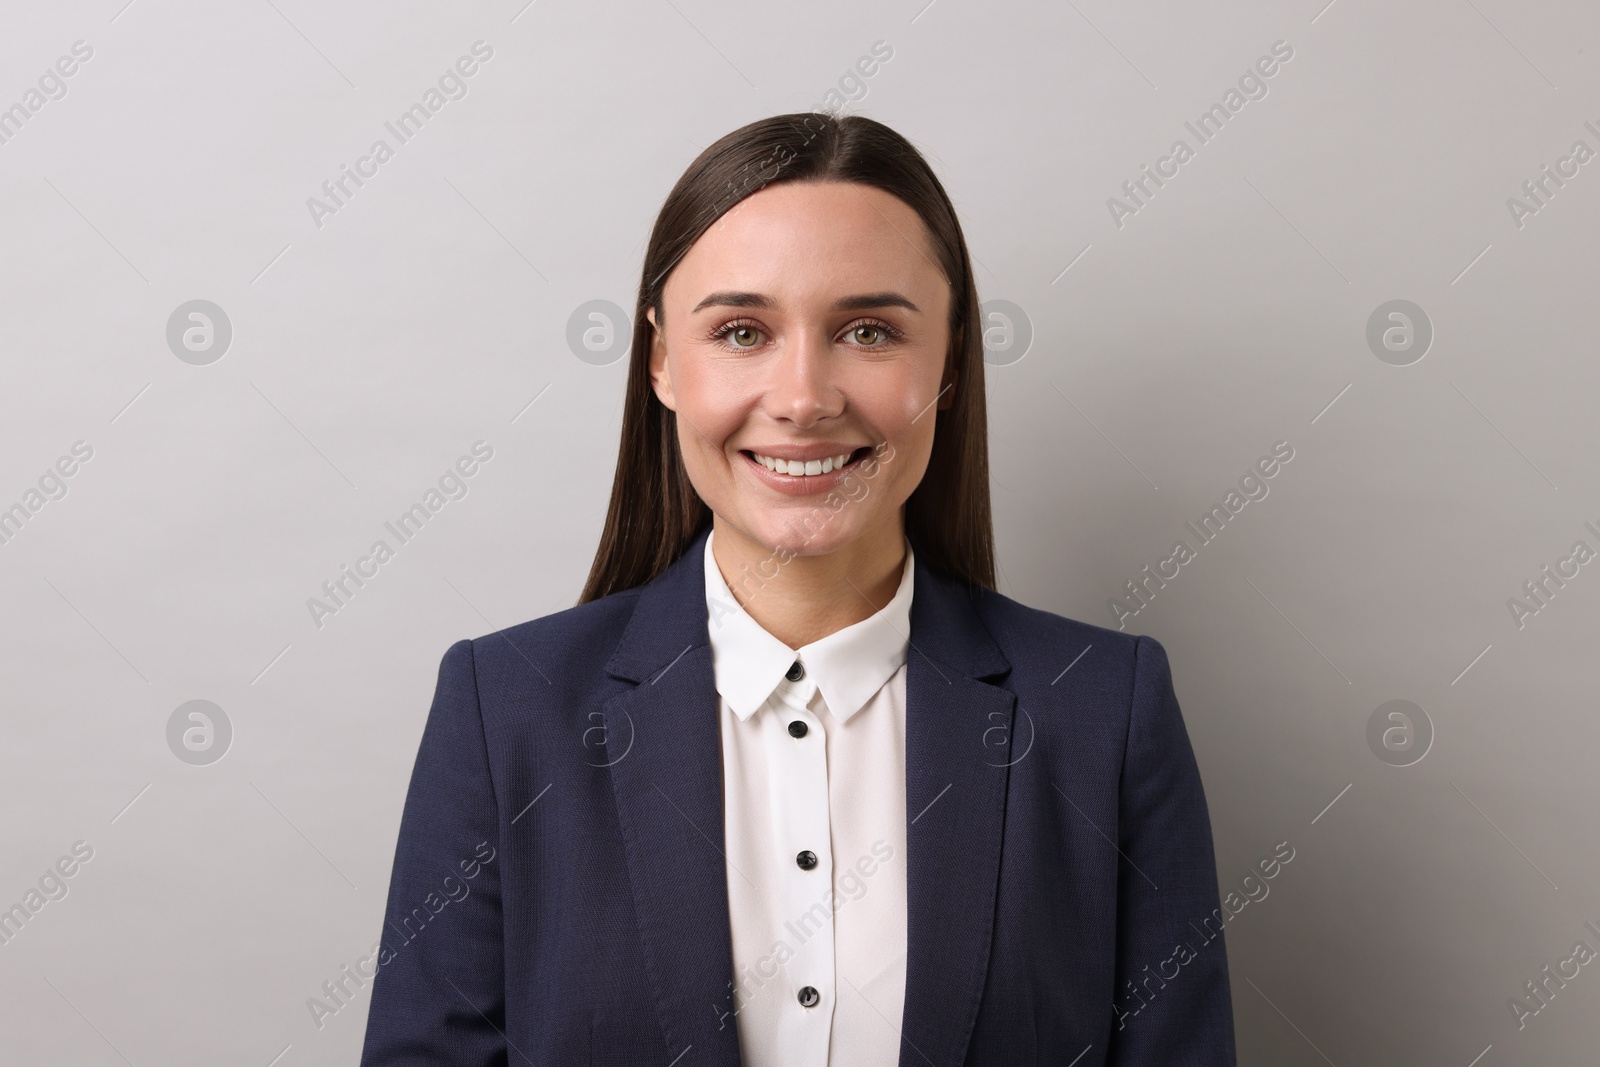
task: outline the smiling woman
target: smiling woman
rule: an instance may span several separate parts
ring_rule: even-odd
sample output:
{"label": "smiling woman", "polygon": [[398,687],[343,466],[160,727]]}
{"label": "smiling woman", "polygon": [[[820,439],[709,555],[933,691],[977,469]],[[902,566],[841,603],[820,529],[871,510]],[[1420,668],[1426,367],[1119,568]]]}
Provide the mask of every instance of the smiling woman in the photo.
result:
{"label": "smiling woman", "polygon": [[[644,265],[636,315],[653,329],[636,331],[612,501],[583,602],[643,584],[679,557],[715,513],[730,569],[779,545],[799,551],[791,524],[811,503],[796,498],[834,487],[796,485],[792,475],[763,478],[755,456],[807,463],[889,442],[896,456],[892,480],[823,543],[807,545],[808,572],[837,588],[842,574],[869,570],[883,586],[899,576],[901,507],[906,533],[929,563],[956,578],[992,588],[994,582],[982,354],[977,295],[959,222],[944,190],[915,149],[894,131],[869,119],[798,113],[754,123],[709,147],[678,182],[659,215]],[[839,604],[845,624],[863,617],[860,597]],[[637,478],[641,461],[661,465],[657,479]]]}
{"label": "smiling woman", "polygon": [[926,1064],[1231,1065],[1235,1057],[1226,958],[1220,935],[1184,961],[1184,976],[1133,1013],[1117,1006],[1219,901],[1205,797],[1161,644],[1026,606],[996,591],[979,306],[964,237],[948,196],[920,153],[896,131],[866,118],[797,113],[751,123],[707,147],[668,194],[651,235],[640,283],[616,472],[600,545],[577,606],[448,649],[406,797],[385,922],[395,929],[463,851],[485,841],[501,858],[470,898],[439,914],[415,948],[378,966],[363,1064],[648,1063],[836,1067]]}
{"label": "smiling woman", "polygon": [[[865,575],[873,583],[858,597],[797,597],[758,618],[766,629],[795,648],[867,617],[894,593],[904,558],[901,508],[923,480],[936,439],[934,411],[952,405],[951,291],[915,209],[881,188],[838,180],[773,183],[732,208],[679,259],[646,317],[651,324],[648,381],[676,430],[675,446],[700,507],[718,516],[717,562],[730,572],[778,547],[801,558],[792,580],[819,593],[839,588],[845,575]],[[861,505],[844,510],[821,538],[803,537],[794,522],[814,496],[840,487],[860,458],[886,444],[897,458]],[[975,492],[964,499],[976,525],[988,529],[988,494]],[[980,558],[961,561],[979,577],[991,563],[986,543]],[[981,359],[964,369],[970,379],[980,376]],[[981,407],[964,413],[981,426]],[[975,384],[962,397],[982,395]]]}

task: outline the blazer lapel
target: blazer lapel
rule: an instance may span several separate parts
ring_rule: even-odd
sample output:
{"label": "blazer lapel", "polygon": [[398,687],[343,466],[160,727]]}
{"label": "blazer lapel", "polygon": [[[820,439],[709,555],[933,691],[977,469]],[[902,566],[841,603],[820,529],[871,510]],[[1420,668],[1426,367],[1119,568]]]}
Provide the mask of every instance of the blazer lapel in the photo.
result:
{"label": "blazer lapel", "polygon": [[965,1060],[987,973],[994,919],[1014,721],[1015,694],[979,679],[1004,675],[1011,667],[981,622],[967,588],[934,575],[917,556],[907,671],[907,970],[899,1067],[959,1067]]}
{"label": "blazer lapel", "polygon": [[[607,749],[631,884],[658,1014],[673,1060],[738,1067],[740,1061],[732,994],[733,969],[726,875],[719,714],[704,601],[704,529],[681,557],[640,592],[638,603],[606,671],[638,684],[605,702]],[[899,1067],[956,1067],[964,1061],[984,986],[993,926],[1015,701],[1013,693],[980,679],[1003,676],[1011,667],[984,627],[966,588],[937,577],[916,557],[907,672],[907,970]]]}
{"label": "blazer lapel", "polygon": [[705,530],[681,558],[644,588],[618,648],[606,668],[609,674],[640,683],[607,701],[605,709],[608,757],[644,952],[672,1062],[738,1067],[740,1063],[732,990],[732,956],[725,859],[719,708],[709,645],[702,564]]}

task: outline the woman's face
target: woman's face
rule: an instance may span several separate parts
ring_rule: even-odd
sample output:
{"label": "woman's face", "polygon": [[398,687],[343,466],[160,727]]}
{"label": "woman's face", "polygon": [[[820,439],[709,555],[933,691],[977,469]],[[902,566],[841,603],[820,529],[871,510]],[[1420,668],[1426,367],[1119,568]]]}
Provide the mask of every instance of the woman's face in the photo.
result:
{"label": "woman's face", "polygon": [[940,381],[948,348],[950,291],[918,214],[900,199],[875,188],[856,184],[787,182],[767,187],[738,203],[701,237],[670,273],[661,298],[665,329],[656,328],[650,364],[655,393],[677,416],[679,445],[693,486],[725,528],[764,547],[806,556],[830,553],[863,537],[899,546],[904,503],[923,477],[932,449],[936,410],[949,406],[954,392]]}

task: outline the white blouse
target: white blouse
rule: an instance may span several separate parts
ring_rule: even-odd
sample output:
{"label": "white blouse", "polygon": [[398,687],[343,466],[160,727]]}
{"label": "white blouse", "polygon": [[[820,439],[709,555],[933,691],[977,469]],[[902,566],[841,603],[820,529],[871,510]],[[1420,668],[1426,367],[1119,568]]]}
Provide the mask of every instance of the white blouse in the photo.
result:
{"label": "white blouse", "polygon": [[902,579],[892,600],[870,617],[793,651],[765,630],[739,606],[715,562],[708,535],[704,558],[709,637],[719,698],[727,872],[734,978],[723,1024],[736,1021],[742,1062],[748,1067],[880,1067],[898,1062],[906,972],[906,912],[905,681],[915,558],[908,539]]}

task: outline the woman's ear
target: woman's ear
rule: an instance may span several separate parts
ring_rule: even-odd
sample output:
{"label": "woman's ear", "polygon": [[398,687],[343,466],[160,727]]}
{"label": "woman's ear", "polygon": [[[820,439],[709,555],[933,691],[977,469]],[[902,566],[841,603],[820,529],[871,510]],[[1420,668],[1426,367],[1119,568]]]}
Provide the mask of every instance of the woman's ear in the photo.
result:
{"label": "woman's ear", "polygon": [[657,326],[656,310],[654,306],[647,308],[646,315],[651,331],[650,353],[648,363],[649,373],[652,386],[659,400],[670,410],[675,411],[675,397],[666,356],[666,348],[661,329]]}

